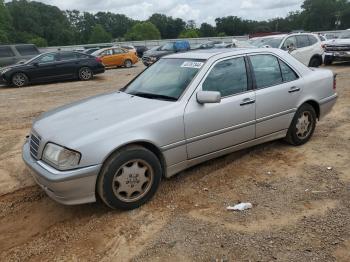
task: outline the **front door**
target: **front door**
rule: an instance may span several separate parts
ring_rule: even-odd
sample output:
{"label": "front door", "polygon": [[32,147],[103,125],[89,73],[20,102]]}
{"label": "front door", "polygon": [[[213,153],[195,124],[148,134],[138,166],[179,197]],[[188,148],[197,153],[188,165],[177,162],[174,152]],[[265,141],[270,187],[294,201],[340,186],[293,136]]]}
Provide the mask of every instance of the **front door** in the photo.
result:
{"label": "front door", "polygon": [[196,93],[191,97],[185,110],[184,118],[188,157],[190,159],[194,158],[223,149],[251,140],[255,138],[255,92],[251,90],[250,79],[247,74],[245,58],[243,56],[217,61],[196,90],[211,91],[220,91],[222,98],[221,103],[211,104],[199,104],[196,99]]}
{"label": "front door", "polygon": [[56,53],[49,53],[41,56],[32,62],[31,66],[28,70],[29,78],[30,76],[31,81],[45,81],[55,79],[57,76],[57,72],[58,54]]}

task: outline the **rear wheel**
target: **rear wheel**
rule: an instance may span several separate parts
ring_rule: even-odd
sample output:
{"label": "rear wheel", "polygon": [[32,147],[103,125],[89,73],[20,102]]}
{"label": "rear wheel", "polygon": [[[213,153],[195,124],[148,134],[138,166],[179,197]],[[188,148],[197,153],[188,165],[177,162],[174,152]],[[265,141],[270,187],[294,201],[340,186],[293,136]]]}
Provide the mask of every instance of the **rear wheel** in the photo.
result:
{"label": "rear wheel", "polygon": [[315,57],[311,58],[309,65],[311,67],[319,67],[322,63],[322,59],[319,57]]}
{"label": "rear wheel", "polygon": [[79,69],[78,76],[80,80],[85,81],[91,80],[93,78],[93,74],[92,70],[88,67],[83,67]]}
{"label": "rear wheel", "polygon": [[131,68],[132,66],[132,61],[128,59],[126,61],[125,59],[124,66],[127,68]]}
{"label": "rear wheel", "polygon": [[29,81],[29,80],[26,74],[22,73],[16,73],[12,76],[11,81],[12,85],[18,87],[23,87],[27,85]]}
{"label": "rear wheel", "polygon": [[309,104],[303,104],[297,111],[294,117],[290,126],[287,134],[286,139],[290,144],[298,146],[306,143],[312,136],[316,126],[317,119],[315,111],[313,107]]}
{"label": "rear wheel", "polygon": [[137,208],[145,203],[153,197],[159,186],[162,174],[162,169],[159,161],[156,155],[150,151],[140,146],[129,146],[117,152],[107,160],[99,176],[97,190],[99,195],[105,204],[112,208],[116,208],[120,209],[129,210]]}

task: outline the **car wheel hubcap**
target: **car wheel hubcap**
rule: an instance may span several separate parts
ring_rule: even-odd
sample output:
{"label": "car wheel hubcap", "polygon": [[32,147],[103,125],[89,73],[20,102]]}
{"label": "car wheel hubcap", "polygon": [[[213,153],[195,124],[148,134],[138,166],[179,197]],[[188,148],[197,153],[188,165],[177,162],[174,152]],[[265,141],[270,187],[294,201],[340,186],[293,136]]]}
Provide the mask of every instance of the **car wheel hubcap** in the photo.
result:
{"label": "car wheel hubcap", "polygon": [[131,62],[130,61],[126,61],[126,67],[129,67],[127,68],[131,67]]}
{"label": "car wheel hubcap", "polygon": [[15,75],[13,79],[13,83],[17,86],[23,86],[26,80],[24,75],[22,74],[18,74],[16,75]]}
{"label": "car wheel hubcap", "polygon": [[297,135],[299,139],[305,139],[310,134],[312,125],[311,120],[311,116],[309,112],[303,112],[300,116],[297,121],[296,128],[296,135]]}
{"label": "car wheel hubcap", "polygon": [[81,71],[81,78],[85,80],[90,79],[91,77],[91,71],[89,69],[85,69]]}
{"label": "car wheel hubcap", "polygon": [[154,173],[152,167],[146,162],[142,160],[138,159],[139,160],[132,160],[128,162],[121,166],[115,174],[113,180],[113,191],[116,197],[121,200],[125,202],[133,202],[138,200],[145,196],[150,189],[153,182]]}

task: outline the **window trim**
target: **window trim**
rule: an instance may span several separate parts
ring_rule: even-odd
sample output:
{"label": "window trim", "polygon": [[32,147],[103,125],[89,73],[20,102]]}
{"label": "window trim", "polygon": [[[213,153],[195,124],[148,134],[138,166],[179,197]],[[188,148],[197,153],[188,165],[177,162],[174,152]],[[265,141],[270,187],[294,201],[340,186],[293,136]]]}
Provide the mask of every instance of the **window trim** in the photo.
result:
{"label": "window trim", "polygon": [[212,63],[203,77],[195,90],[196,91],[199,87],[200,91],[203,91],[203,84],[212,70],[219,63],[228,60],[240,58],[243,58],[245,65],[247,81],[247,90],[242,92],[229,95],[225,96],[221,96],[221,99],[223,99],[243,94],[248,93],[252,91],[254,91],[254,82],[251,73],[250,68],[247,62],[247,55],[245,54],[241,54],[243,55],[232,56],[219,59]]}

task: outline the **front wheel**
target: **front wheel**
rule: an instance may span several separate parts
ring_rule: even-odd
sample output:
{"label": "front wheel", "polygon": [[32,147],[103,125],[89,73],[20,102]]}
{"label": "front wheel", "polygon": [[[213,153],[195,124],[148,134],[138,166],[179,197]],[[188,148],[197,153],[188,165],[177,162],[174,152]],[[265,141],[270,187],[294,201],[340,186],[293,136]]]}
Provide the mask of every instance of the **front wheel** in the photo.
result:
{"label": "front wheel", "polygon": [[130,146],[118,151],[107,160],[99,176],[97,190],[99,195],[105,204],[112,208],[118,209],[129,210],[134,209],[139,207],[151,199],[157,190],[161,180],[162,174],[162,169],[159,160],[156,155],[147,149],[139,146]]}
{"label": "front wheel", "polygon": [[297,111],[294,117],[290,126],[286,137],[286,141],[293,145],[299,146],[306,143],[312,136],[316,126],[317,117],[314,108],[309,104],[303,104]]}
{"label": "front wheel", "polygon": [[16,73],[12,76],[11,81],[12,85],[16,87],[23,87],[27,85],[29,81],[27,75],[23,73]]}
{"label": "front wheel", "polygon": [[83,67],[79,69],[78,76],[80,80],[85,81],[91,80],[93,78],[93,74],[92,70],[88,67]]}

